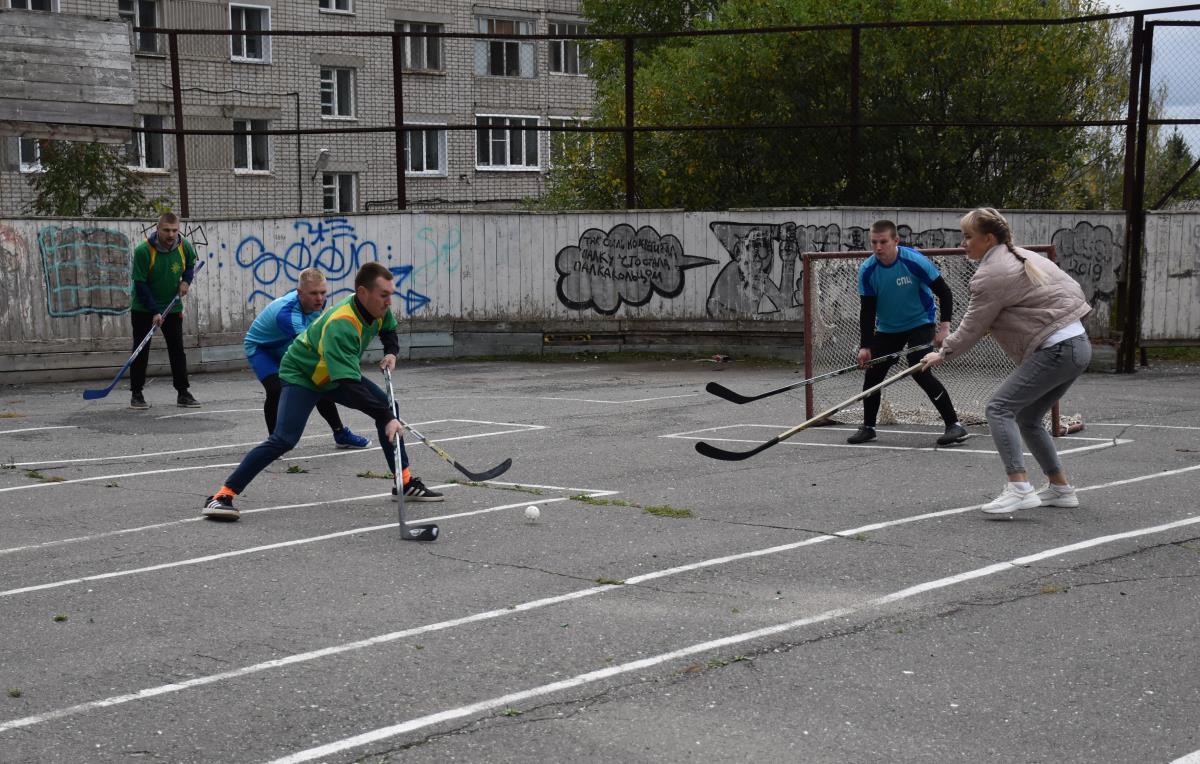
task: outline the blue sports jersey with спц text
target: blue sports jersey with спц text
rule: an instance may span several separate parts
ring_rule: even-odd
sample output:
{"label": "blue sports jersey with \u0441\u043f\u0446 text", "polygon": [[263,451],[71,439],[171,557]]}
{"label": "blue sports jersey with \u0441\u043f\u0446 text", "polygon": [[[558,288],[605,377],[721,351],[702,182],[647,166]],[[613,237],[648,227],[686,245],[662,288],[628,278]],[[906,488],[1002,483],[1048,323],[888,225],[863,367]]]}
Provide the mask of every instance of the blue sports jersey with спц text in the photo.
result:
{"label": "blue sports jersey with \u0441\u043f\u0446 text", "polygon": [[883,266],[873,254],[860,265],[858,273],[858,290],[861,297],[876,297],[876,331],[883,333],[899,333],[936,321],[937,313],[934,296],[929,286],[942,276],[932,261],[915,250],[901,246],[896,260],[889,266]]}

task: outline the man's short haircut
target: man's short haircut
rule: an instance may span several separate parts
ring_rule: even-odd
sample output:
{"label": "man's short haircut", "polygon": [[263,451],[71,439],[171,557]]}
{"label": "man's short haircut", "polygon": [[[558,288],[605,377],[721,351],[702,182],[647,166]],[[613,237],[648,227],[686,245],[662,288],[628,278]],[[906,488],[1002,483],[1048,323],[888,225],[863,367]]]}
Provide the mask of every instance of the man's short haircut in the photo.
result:
{"label": "man's short haircut", "polygon": [[892,238],[898,238],[897,226],[892,220],[882,219],[873,223],[870,229],[872,233],[881,234],[887,234]]}
{"label": "man's short haircut", "polygon": [[298,279],[298,285],[318,283],[324,282],[326,278],[322,271],[316,268],[308,268],[300,272]]}
{"label": "man's short haircut", "polygon": [[180,218],[176,213],[168,211],[161,214],[158,220],[159,224],[163,223],[176,224],[180,223]]}
{"label": "man's short haircut", "polygon": [[355,282],[356,291],[360,286],[369,290],[373,288],[377,279],[382,278],[393,280],[394,278],[391,272],[384,266],[376,262],[369,262],[360,267],[356,275]]}

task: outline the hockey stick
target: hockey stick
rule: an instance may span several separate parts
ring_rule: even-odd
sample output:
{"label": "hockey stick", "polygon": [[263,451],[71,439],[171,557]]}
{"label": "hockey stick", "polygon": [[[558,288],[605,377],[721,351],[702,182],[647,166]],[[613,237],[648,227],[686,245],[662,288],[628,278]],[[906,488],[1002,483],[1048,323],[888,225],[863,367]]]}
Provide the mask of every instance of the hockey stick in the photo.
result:
{"label": "hockey stick", "polygon": [[721,449],[703,441],[697,442],[694,447],[700,454],[716,459],[730,461],[744,460],[781,442],[831,416],[845,407],[874,393],[924,368],[924,362],[919,362],[825,411],[794,427],[779,434],[749,451],[738,452]]}
{"label": "hockey stick", "polygon": [[[106,397],[115,387],[136,358],[143,350],[150,341],[158,327],[153,325],[136,347],[128,359],[118,372],[112,381],[107,387],[100,389],[90,389],[84,390],[82,395],[85,400],[93,400]],[[177,293],[161,313],[164,317],[169,314],[171,310],[181,297]],[[197,262],[193,271],[193,275],[203,267],[204,262]]]}
{"label": "hockey stick", "polygon": [[[849,366],[781,387],[758,395],[746,396],[736,392],[716,382],[709,382],[704,389],[709,393],[737,404],[743,404],[758,400],[802,387],[858,369],[858,363]],[[871,367],[904,354],[924,351],[932,349],[932,342],[921,346],[899,351],[873,359],[865,364],[862,368]]]}
{"label": "hockey stick", "polygon": [[[398,433],[394,443],[394,460],[393,479],[397,496],[398,516],[398,524],[402,540],[421,541],[435,541],[439,534],[439,527],[434,523],[408,526],[405,519],[405,501],[400,452],[400,447],[402,435]],[[388,401],[389,407],[393,413],[398,412],[390,372],[385,369],[384,373],[387,383]]]}
{"label": "hockey stick", "polygon": [[[473,481],[480,482],[496,478],[506,472],[512,465],[512,458],[507,458],[502,462],[491,468],[482,472],[475,472],[468,469],[461,464],[450,454],[438,445],[427,438],[414,428],[398,417],[398,410],[394,408],[393,412],[406,430],[410,432],[424,444],[434,451],[437,455],[449,463],[464,475]],[[385,369],[384,373],[390,387],[390,373]]]}

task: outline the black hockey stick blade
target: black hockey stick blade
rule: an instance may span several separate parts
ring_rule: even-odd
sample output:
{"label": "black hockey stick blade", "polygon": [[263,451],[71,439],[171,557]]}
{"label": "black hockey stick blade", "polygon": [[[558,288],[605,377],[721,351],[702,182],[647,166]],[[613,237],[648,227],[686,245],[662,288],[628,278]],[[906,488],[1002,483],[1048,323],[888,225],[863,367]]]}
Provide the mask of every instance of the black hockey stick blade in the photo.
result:
{"label": "black hockey stick blade", "polygon": [[410,541],[431,542],[437,540],[439,533],[439,527],[435,524],[422,524],[420,525],[408,525],[401,528],[401,536],[402,540]]}
{"label": "black hockey stick blade", "polygon": [[750,450],[740,452],[723,449],[702,441],[695,443],[695,450],[704,456],[715,459],[729,461],[740,461],[755,455],[777,444],[782,439],[775,437]]}
{"label": "black hockey stick blade", "polygon": [[746,396],[736,392],[716,382],[710,382],[705,386],[705,391],[713,395],[737,404],[745,404],[776,393],[776,391],[772,391],[764,394],[753,396]]}
{"label": "black hockey stick blade", "polygon": [[511,458],[506,458],[503,462],[483,472],[474,472],[466,468],[456,461],[451,460],[451,464],[459,471],[473,481],[480,482],[493,479],[503,474],[511,467],[512,463]]}

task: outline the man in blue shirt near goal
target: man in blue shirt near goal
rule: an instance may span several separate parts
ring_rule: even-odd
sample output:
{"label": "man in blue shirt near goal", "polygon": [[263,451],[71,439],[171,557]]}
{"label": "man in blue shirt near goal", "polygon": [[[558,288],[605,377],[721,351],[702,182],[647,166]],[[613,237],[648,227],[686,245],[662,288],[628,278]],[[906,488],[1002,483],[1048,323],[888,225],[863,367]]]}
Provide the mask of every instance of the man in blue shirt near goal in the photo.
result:
{"label": "man in blue shirt near goal", "polygon": [[[282,357],[292,341],[320,315],[325,306],[328,287],[324,274],[316,268],[307,268],[299,274],[297,288],[270,303],[255,319],[244,338],[244,349],[249,362],[266,393],[263,410],[269,436],[274,431],[282,386],[278,374]],[[316,404],[316,409],[332,429],[337,448],[367,449],[371,442],[368,438],[355,434],[341,422],[336,406],[331,400],[323,399]]]}
{"label": "man in blue shirt near goal", "polygon": [[[949,333],[953,306],[952,291],[932,261],[912,248],[900,246],[895,222],[880,219],[871,226],[870,243],[874,253],[860,265],[857,279],[860,298],[860,348],[856,357],[859,368],[865,367],[873,358],[932,343],[938,347]],[[937,445],[949,445],[963,440],[969,435],[959,421],[949,394],[943,384],[929,371],[922,371],[911,376],[930,399],[945,423],[945,433],[937,439]],[[864,399],[864,424],[846,440],[853,445],[877,439],[875,427],[881,402],[881,391]],[[863,390],[873,387],[884,380],[894,359],[866,369]],[[907,356],[909,366],[919,363],[925,351],[920,350]]]}

